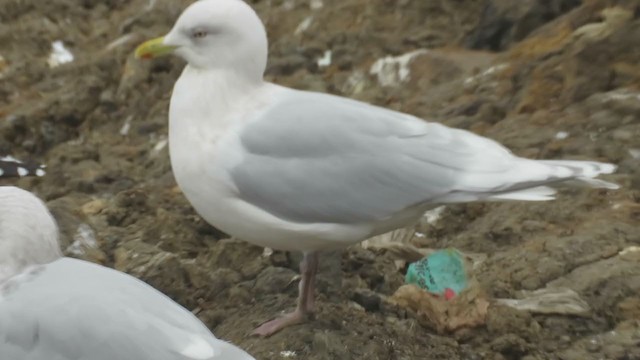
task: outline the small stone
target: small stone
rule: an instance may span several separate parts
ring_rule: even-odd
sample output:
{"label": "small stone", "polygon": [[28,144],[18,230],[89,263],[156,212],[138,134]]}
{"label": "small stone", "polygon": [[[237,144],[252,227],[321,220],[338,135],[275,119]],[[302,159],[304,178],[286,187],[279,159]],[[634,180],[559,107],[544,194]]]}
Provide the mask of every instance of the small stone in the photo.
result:
{"label": "small stone", "polygon": [[594,338],[587,342],[585,348],[590,352],[598,352],[602,347],[600,341]]}
{"label": "small stone", "polygon": [[244,282],[238,284],[234,286],[229,290],[228,299],[229,303],[236,304],[246,304],[250,302],[252,298],[253,290],[249,290],[252,285],[248,282]]}
{"label": "small stone", "polygon": [[311,348],[314,353],[331,355],[327,358],[336,359],[347,359],[349,358],[346,350],[340,338],[337,334],[329,332],[316,332],[313,337]]}
{"label": "small stone", "polygon": [[221,269],[217,269],[210,274],[211,281],[207,287],[215,294],[219,294],[223,292],[239,282],[241,278],[240,274],[233,270],[224,268],[219,268]]}
{"label": "small stone", "polygon": [[353,297],[352,295],[352,300],[361,305],[366,311],[371,312],[379,311],[381,306],[382,299],[381,295],[375,292],[368,289],[355,289]]}
{"label": "small stone", "polygon": [[634,134],[630,131],[621,129],[617,129],[612,132],[612,138],[617,141],[628,141],[633,139],[634,138]]}
{"label": "small stone", "polygon": [[296,286],[290,286],[295,283],[297,285],[297,281],[294,281],[298,274],[292,270],[287,268],[275,267],[269,267],[266,268],[257,276],[253,291],[266,294],[271,293],[282,293],[287,287],[298,288]]}
{"label": "small stone", "polygon": [[525,340],[514,334],[506,334],[495,339],[491,344],[491,349],[492,349],[503,354],[518,355],[523,355],[528,351],[529,345]]}
{"label": "small stone", "polygon": [[226,267],[241,272],[246,279],[249,275],[255,275],[261,270],[256,268],[255,264],[261,262],[262,247],[255,246],[243,241],[232,239],[224,239],[215,243],[212,248],[208,257],[206,266],[209,268],[215,268]]}
{"label": "small stone", "polygon": [[99,213],[106,207],[106,203],[104,200],[100,199],[96,199],[91,201],[90,201],[82,205],[82,212],[86,215],[95,215]]}

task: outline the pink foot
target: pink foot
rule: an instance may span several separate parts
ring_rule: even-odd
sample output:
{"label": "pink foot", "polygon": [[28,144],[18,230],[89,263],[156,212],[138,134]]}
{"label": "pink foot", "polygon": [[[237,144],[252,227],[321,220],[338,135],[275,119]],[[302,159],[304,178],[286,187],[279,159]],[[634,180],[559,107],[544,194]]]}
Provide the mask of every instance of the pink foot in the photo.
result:
{"label": "pink foot", "polygon": [[264,323],[254,330],[250,335],[255,335],[265,337],[271,336],[282,329],[289,326],[298,324],[303,322],[306,319],[301,311],[296,310],[283,316],[269,321]]}

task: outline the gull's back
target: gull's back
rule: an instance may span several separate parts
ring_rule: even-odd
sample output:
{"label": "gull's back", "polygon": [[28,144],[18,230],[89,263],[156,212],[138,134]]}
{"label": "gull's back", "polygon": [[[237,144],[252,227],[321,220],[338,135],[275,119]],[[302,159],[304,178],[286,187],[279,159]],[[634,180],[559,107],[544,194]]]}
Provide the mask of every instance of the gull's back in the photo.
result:
{"label": "gull's back", "polygon": [[0,353],[3,359],[38,360],[147,360],[249,360],[253,358],[238,348],[214,337],[208,329],[191,313],[145,283],[133,277],[105,267],[76,259],[62,258],[49,264],[33,267],[0,285]]}

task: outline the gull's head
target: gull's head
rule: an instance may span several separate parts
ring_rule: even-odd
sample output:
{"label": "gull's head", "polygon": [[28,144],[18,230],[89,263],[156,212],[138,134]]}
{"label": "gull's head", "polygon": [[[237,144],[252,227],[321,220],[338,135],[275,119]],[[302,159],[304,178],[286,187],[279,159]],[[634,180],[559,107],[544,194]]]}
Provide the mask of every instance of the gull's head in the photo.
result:
{"label": "gull's head", "polygon": [[199,0],[192,4],[182,13],[169,33],[163,37],[147,41],[138,47],[135,53],[137,58],[151,58],[173,53],[183,58],[193,67],[199,69],[213,69],[238,71],[246,75],[262,77],[266,66],[267,52],[267,41],[266,32],[260,19],[251,7],[241,0]]}
{"label": "gull's head", "polygon": [[58,240],[58,230],[56,222],[44,203],[37,197],[29,192],[13,186],[0,186],[0,283],[27,268],[31,266],[49,263],[61,257]]}

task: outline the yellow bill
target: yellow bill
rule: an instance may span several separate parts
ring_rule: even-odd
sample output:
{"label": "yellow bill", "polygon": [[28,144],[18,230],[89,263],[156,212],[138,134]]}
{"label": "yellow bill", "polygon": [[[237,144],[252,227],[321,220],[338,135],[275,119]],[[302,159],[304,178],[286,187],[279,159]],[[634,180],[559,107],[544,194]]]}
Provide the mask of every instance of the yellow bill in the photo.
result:
{"label": "yellow bill", "polygon": [[162,56],[167,55],[171,53],[175,50],[176,46],[170,46],[163,43],[165,37],[160,37],[146,41],[138,46],[135,51],[135,57],[138,58],[148,59]]}

